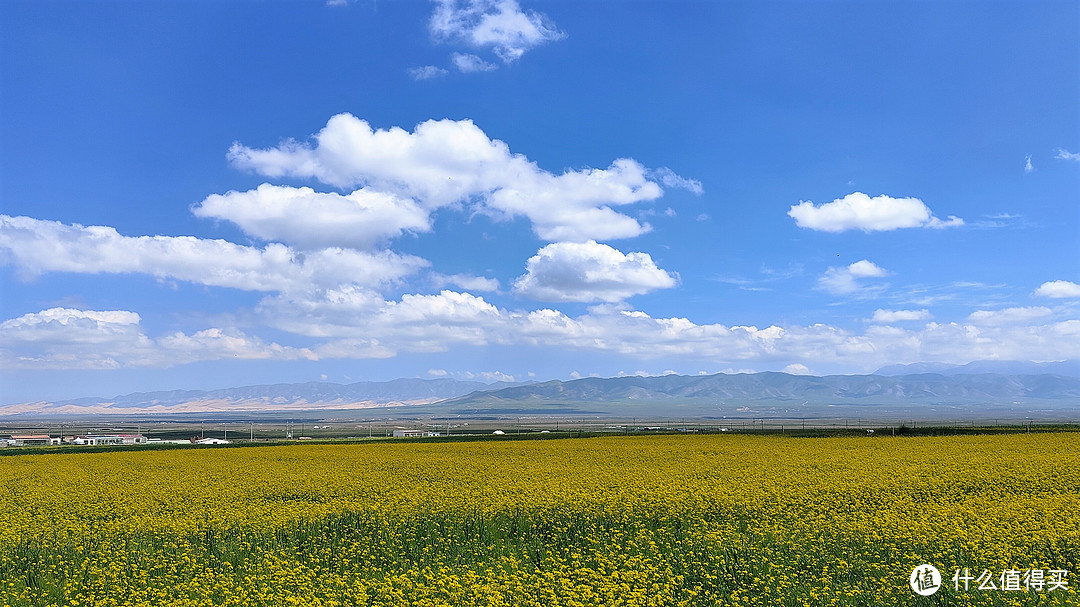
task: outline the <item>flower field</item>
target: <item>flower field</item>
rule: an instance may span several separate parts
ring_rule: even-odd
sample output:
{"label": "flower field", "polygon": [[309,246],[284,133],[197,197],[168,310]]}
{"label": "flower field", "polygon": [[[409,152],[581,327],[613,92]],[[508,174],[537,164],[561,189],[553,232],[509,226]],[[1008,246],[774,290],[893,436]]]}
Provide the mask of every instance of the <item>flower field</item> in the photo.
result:
{"label": "flower field", "polygon": [[[1080,434],[1033,434],[997,436],[803,439],[772,436],[669,436],[447,443],[380,443],[0,456],[0,599],[4,605],[231,605],[396,606],[771,605],[1080,605]],[[954,591],[953,572],[962,567],[978,572],[1069,571],[1066,587]],[[907,578],[923,562],[941,569],[941,591],[926,598],[914,594]]]}

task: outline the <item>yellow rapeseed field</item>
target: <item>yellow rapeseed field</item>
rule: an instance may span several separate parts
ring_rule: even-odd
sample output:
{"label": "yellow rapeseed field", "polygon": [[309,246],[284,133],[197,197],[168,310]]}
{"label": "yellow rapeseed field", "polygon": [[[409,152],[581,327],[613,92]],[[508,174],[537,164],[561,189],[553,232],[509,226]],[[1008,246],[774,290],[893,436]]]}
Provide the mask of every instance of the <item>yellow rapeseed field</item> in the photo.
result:
{"label": "yellow rapeseed field", "polygon": [[[998,436],[810,439],[719,435],[445,443],[390,443],[0,456],[0,600],[5,605],[113,606],[118,605],[508,606],[665,605],[1080,605],[1080,436],[1074,433]],[[960,568],[999,576],[1008,571],[1069,571],[1068,589],[1044,586],[1021,590],[954,590],[953,573]],[[909,574],[923,562],[942,570],[942,589],[931,597],[918,597],[909,586]]]}

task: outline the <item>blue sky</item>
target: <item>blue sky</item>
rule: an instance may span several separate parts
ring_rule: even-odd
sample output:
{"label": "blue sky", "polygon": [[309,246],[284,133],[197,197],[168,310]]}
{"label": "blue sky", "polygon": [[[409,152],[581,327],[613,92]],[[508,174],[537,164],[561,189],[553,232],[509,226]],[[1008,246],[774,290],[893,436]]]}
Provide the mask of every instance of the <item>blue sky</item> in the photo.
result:
{"label": "blue sky", "polygon": [[1080,7],[1074,2],[366,2],[82,2],[1,0],[0,11],[0,360],[3,402],[277,382],[382,380],[403,377],[538,380],[599,375],[785,370],[798,373],[863,373],[893,363],[1080,359]]}

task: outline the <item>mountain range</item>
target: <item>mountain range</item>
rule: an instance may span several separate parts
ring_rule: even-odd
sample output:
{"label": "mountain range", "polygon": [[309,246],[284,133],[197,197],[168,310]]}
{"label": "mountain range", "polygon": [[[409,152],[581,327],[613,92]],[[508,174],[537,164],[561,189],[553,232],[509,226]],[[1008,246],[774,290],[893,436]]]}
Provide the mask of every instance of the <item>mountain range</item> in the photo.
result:
{"label": "mountain range", "polygon": [[[985,361],[962,366],[925,364],[886,367],[871,375],[810,376],[774,372],[685,376],[676,375],[587,378],[565,381],[490,384],[450,379],[399,379],[385,382],[272,384],[213,390],[181,390],[137,393],[109,398],[81,398],[51,402],[44,401],[0,406],[0,417],[215,415],[289,413],[297,412],[372,415],[408,414],[422,416],[596,415],[601,416],[748,416],[804,417],[830,415],[954,415],[965,418],[981,414],[1014,415],[1036,412],[1043,416],[1080,416],[1080,363],[1071,360],[1063,363],[1008,363]],[[984,372],[985,369],[1033,371],[1029,373]]]}
{"label": "mountain range", "polygon": [[133,415],[347,410],[386,406],[397,406],[429,404],[477,391],[497,389],[518,384],[499,382],[493,384],[444,378],[434,379],[403,378],[382,382],[360,382],[349,384],[322,382],[258,385],[211,390],[179,390],[132,393],[109,398],[87,397],[52,402],[44,401],[12,404],[0,407],[0,416],[23,415],[72,415],[127,414]]}

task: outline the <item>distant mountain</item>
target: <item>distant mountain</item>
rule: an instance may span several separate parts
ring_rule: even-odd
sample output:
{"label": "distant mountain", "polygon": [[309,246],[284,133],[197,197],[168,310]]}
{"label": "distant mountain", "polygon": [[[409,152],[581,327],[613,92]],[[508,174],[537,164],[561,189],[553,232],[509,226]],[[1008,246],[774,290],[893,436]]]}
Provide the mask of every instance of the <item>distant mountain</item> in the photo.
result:
{"label": "distant mountain", "polygon": [[220,412],[357,409],[378,406],[432,403],[481,390],[496,389],[517,385],[505,382],[492,384],[442,378],[438,379],[399,379],[383,382],[359,382],[345,385],[336,383],[316,382],[289,384],[258,385],[214,390],[180,390],[136,393],[108,398],[91,397],[51,402],[26,403],[0,406],[0,415],[165,414]]}
{"label": "distant mountain", "polygon": [[804,401],[818,403],[849,403],[872,402],[884,404],[908,403],[913,401],[961,403],[992,402],[1015,402],[1027,399],[1073,400],[1080,411],[1080,378],[1047,374],[1035,375],[1008,375],[990,374],[946,375],[930,373],[890,377],[878,375],[837,375],[820,377],[767,372],[763,373],[726,375],[601,378],[589,378],[570,381],[553,381],[475,393],[447,401],[444,405],[487,407],[511,402],[536,404],[546,402],[616,402],[787,401]]}
{"label": "distant mountain", "polygon": [[936,373],[944,375],[973,374],[991,373],[995,374],[1014,375],[1054,374],[1075,377],[1080,377],[1080,360],[1074,360],[1039,363],[1027,361],[1009,361],[983,360],[961,365],[929,362],[891,365],[879,369],[873,374],[888,376],[897,376],[921,373]]}
{"label": "distant mountain", "polygon": [[490,389],[489,385],[481,382],[446,379],[412,379],[405,378],[382,382],[359,382],[345,385],[325,382],[313,382],[290,384],[259,385],[204,391],[183,390],[137,393],[115,397],[110,399],[92,398],[77,399],[70,402],[77,405],[111,402],[115,408],[138,407],[150,404],[177,404],[196,399],[209,400],[263,400],[271,403],[310,402],[359,402],[370,401],[385,402],[449,398],[478,390]]}
{"label": "distant mountain", "polygon": [[1029,374],[961,373],[960,367],[941,373],[810,376],[772,372],[728,375],[597,378],[522,384],[488,383],[447,379],[401,379],[385,382],[360,382],[346,385],[321,382],[251,386],[207,391],[185,390],[129,394],[108,399],[84,398],[65,401],[26,403],[0,407],[0,416],[83,416],[106,415],[144,416],[177,415],[216,415],[286,413],[333,414],[394,407],[411,416],[516,417],[534,415],[577,416],[636,416],[759,417],[798,418],[847,416],[908,418],[941,417],[1034,417],[1064,419],[1080,418],[1080,377],[1045,373]]}

